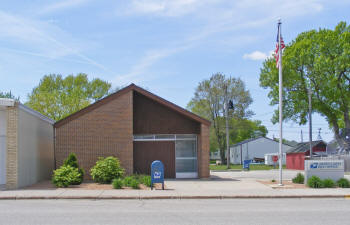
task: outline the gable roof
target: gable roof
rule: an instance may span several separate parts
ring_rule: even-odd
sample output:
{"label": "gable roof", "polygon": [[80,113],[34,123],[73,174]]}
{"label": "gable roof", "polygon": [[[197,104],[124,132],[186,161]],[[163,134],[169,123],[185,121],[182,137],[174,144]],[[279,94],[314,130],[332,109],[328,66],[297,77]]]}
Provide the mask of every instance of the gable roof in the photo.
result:
{"label": "gable roof", "polygon": [[[301,142],[303,143],[299,143],[294,147],[288,150],[286,153],[304,153],[308,151],[309,151],[310,148],[309,143],[310,142]],[[316,141],[312,141],[312,148],[320,144],[322,144],[326,145],[326,143],[324,141],[320,140]]]}
{"label": "gable roof", "polygon": [[59,127],[83,115],[88,112],[117,98],[122,95],[131,91],[135,91],[161,104],[197,122],[210,126],[211,122],[187,110],[156,95],[132,83],[128,86],[112,94],[105,97],[86,107],[60,120],[55,123],[54,127]]}
{"label": "gable roof", "polygon": [[[279,143],[279,142],[270,138],[262,136],[258,136],[260,137],[252,138],[248,139],[237,143],[232,146],[233,147],[234,147],[248,143],[256,140],[262,138],[272,141]],[[291,146],[292,147],[291,145],[283,143],[283,145]]]}

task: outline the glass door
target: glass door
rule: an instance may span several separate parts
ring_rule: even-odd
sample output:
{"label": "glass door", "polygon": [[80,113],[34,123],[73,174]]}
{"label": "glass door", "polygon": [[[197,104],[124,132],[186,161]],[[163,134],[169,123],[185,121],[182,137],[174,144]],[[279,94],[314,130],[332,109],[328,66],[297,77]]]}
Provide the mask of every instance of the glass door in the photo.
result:
{"label": "glass door", "polygon": [[195,135],[176,135],[175,147],[176,163],[176,178],[196,178],[198,177],[197,166],[197,136]]}

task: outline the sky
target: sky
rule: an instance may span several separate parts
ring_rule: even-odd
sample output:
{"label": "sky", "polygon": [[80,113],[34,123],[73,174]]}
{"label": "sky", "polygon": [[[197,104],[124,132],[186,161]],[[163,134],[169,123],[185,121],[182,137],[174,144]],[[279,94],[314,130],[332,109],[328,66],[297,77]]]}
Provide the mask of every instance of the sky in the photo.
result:
{"label": "sky", "polygon": [[[251,118],[260,120],[267,128],[269,137],[279,137],[279,126],[271,123],[272,113],[278,107],[269,105],[268,91],[259,86],[259,74],[263,61],[270,56],[275,47],[278,19],[282,19],[282,33],[285,43],[292,41],[300,33],[311,29],[326,28],[332,29],[341,21],[350,22],[350,0],[295,0],[291,1],[275,0],[132,0],[107,1],[103,0],[68,0],[54,1],[24,0],[13,1],[1,0],[0,9],[0,91],[10,91],[23,102],[27,101],[27,96],[45,74],[60,74],[65,76],[82,72],[88,74],[90,79],[98,78],[111,82],[114,88],[132,83],[145,87],[150,91],[184,108],[192,97],[199,82],[210,77],[214,73],[221,72],[228,76],[242,78],[254,101],[250,108],[256,114]],[[291,122],[285,122],[283,138],[300,141],[302,129],[304,142],[308,140],[308,128]],[[321,130],[321,137],[326,141],[332,140],[333,135],[325,119],[314,113],[313,118],[313,139],[317,139],[319,127]]]}

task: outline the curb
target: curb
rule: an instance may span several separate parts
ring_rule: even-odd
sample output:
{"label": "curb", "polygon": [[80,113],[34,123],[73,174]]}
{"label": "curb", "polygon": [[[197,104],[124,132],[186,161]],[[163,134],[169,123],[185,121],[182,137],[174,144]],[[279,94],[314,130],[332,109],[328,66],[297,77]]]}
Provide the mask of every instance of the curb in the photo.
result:
{"label": "curb", "polygon": [[0,197],[0,201],[3,200],[85,200],[129,200],[162,200],[167,199],[180,200],[185,199],[183,200],[190,199],[280,199],[284,198],[288,199],[309,198],[341,198],[350,199],[350,195],[291,195],[271,196],[265,195],[267,196],[255,195],[231,195],[229,196],[146,196],[142,197],[136,196],[100,196],[96,197],[92,196],[6,196]]}

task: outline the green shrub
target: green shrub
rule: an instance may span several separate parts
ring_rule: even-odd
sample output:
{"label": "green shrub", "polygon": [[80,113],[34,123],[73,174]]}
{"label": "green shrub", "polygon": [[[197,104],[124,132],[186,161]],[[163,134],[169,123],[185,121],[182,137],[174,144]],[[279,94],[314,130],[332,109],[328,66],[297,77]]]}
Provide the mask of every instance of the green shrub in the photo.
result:
{"label": "green shrub", "polygon": [[106,158],[100,157],[95,166],[90,170],[93,180],[99,183],[111,183],[113,179],[117,178],[121,178],[124,174],[124,170],[120,165],[120,163],[118,159],[114,157],[108,157]]}
{"label": "green shrub", "polygon": [[68,186],[79,182],[81,178],[81,174],[80,174],[78,169],[70,166],[71,165],[66,165],[68,166],[62,166],[58,169],[54,170],[54,173],[52,179],[52,183],[57,187],[68,187]]}
{"label": "green shrub", "polygon": [[79,180],[76,182],[71,184],[76,185],[78,185],[82,183],[83,181],[84,176],[85,172],[82,168],[79,168],[79,167],[75,153],[70,153],[67,159],[64,161],[63,166],[68,166],[68,165],[74,168],[77,168],[80,175]]}
{"label": "green shrub", "polygon": [[65,166],[69,165],[74,168],[79,168],[78,161],[77,163],[77,158],[75,154],[76,153],[70,153],[66,160],[64,161],[63,166]]}
{"label": "green shrub", "polygon": [[335,187],[335,182],[331,179],[325,179],[324,181],[323,179],[323,184],[322,184],[324,188],[331,188]]}
{"label": "green shrub", "polygon": [[143,174],[134,174],[133,177],[138,180],[140,184],[144,184],[146,186],[150,187],[151,185],[151,176]]}
{"label": "green shrub", "polygon": [[341,188],[348,188],[350,187],[350,183],[348,179],[344,178],[342,178],[337,181],[337,186]]}
{"label": "green shrub", "polygon": [[304,182],[304,175],[300,173],[298,173],[292,180],[293,183],[303,184]]}
{"label": "green shrub", "polygon": [[121,189],[123,185],[123,183],[122,179],[118,178],[116,179],[114,179],[112,183],[114,189]]}
{"label": "green shrub", "polygon": [[145,175],[145,177],[144,175],[141,183],[148,187],[151,187],[151,176],[149,176]]}
{"label": "green shrub", "polygon": [[131,184],[134,179],[135,181],[135,177],[132,176],[128,176],[124,178],[123,181],[123,185],[127,187],[131,187]]}
{"label": "green shrub", "polygon": [[131,182],[131,184],[130,184],[133,189],[139,189],[140,182],[136,179],[132,179]]}
{"label": "green shrub", "polygon": [[321,188],[323,187],[323,183],[321,179],[320,178],[316,176],[312,176],[312,177],[308,179],[307,183],[309,187],[314,188]]}

